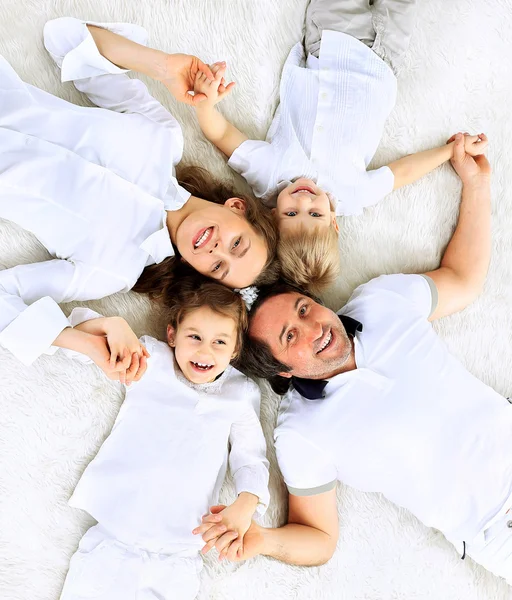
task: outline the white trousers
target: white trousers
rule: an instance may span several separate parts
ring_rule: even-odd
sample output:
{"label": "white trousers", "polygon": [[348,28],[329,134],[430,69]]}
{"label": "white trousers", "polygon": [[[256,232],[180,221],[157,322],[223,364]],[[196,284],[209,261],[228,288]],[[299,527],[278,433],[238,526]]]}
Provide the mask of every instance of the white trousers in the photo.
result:
{"label": "white trousers", "polygon": [[512,511],[503,516],[480,535],[476,539],[466,543],[466,554],[489,571],[505,579],[512,586]]}
{"label": "white trousers", "polygon": [[109,535],[99,524],[89,530],[80,541],[79,548],[72,558],[61,596],[61,600],[193,600],[199,591],[199,574],[203,564],[202,560],[197,549],[168,554],[151,552],[141,548],[124,544]]}

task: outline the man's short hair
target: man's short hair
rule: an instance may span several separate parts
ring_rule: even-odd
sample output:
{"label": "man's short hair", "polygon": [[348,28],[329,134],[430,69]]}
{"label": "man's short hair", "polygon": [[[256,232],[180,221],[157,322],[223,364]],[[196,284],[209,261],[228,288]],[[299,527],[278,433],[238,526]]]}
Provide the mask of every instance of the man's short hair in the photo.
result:
{"label": "man's short hair", "polygon": [[252,306],[249,315],[249,327],[244,340],[241,353],[234,364],[239,370],[252,377],[260,377],[268,380],[274,392],[282,395],[288,391],[290,384],[290,379],[279,375],[280,372],[291,372],[291,367],[275,358],[267,342],[250,337],[250,329],[251,323],[260,307],[271,298],[282,294],[297,293],[311,298],[318,303],[320,301],[310,293],[286,282],[281,281],[274,285],[260,288],[257,299]]}

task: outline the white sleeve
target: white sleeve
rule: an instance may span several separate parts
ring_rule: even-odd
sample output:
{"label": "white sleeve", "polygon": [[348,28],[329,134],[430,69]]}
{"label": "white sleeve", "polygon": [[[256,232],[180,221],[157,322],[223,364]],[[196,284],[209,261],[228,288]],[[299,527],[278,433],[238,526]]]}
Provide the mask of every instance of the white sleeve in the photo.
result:
{"label": "white sleeve", "polygon": [[55,259],[45,262],[23,265],[0,271],[0,345],[7,349],[25,364],[29,365],[43,353],[54,353],[58,348],[51,348],[52,343],[65,328],[71,325],[57,304],[71,299],[66,296],[75,275],[75,265],[69,261]]}
{"label": "white sleeve", "polygon": [[339,200],[336,207],[336,215],[339,216],[345,215],[346,216],[361,214],[363,208],[375,205],[386,196],[392,192],[394,187],[394,176],[391,170],[387,165],[375,170],[365,171],[359,176],[361,177],[355,186],[354,193],[354,203],[348,202],[344,199]]}
{"label": "white sleeve", "polygon": [[86,94],[96,106],[123,113],[138,113],[162,125],[178,130],[181,137],[181,128],[176,120],[156,99],[151,96],[143,82],[138,79],[132,79],[126,75],[126,70],[118,67],[101,55],[86,24],[95,25],[111,31],[139,44],[147,45],[147,31],[138,25],[118,23],[100,23],[64,17],[46,22],[44,29],[44,45],[56,63],[61,69],[61,81],[72,81],[77,89]]}
{"label": "white sleeve", "polygon": [[326,492],[334,488],[337,481],[337,468],[324,451],[298,433],[287,432],[276,436],[275,444],[278,463],[289,492],[294,495],[301,496],[308,496]]}
{"label": "white sleeve", "polygon": [[[429,318],[436,308],[438,301],[438,295],[437,288],[433,280],[426,275],[420,274],[393,274],[391,275],[383,275],[373,279],[369,282],[356,289],[353,296],[363,294],[388,292],[406,301],[409,306],[422,317]],[[399,305],[395,304],[399,310]]]}
{"label": "white sleeve", "polygon": [[228,165],[243,177],[251,187],[256,196],[266,202],[274,200],[277,191],[276,164],[278,164],[277,158],[275,154],[274,146],[268,142],[257,140],[246,140],[235,150],[228,161]]}
{"label": "white sleeve", "polygon": [[246,407],[236,422],[232,424],[229,441],[231,446],[229,457],[230,470],[233,476],[237,495],[243,492],[248,492],[257,496],[259,500],[256,512],[260,515],[264,514],[268,506],[270,498],[268,489],[269,473],[269,464],[266,458],[266,443],[260,422],[254,408],[259,401],[260,391],[257,385],[249,380],[242,396]]}

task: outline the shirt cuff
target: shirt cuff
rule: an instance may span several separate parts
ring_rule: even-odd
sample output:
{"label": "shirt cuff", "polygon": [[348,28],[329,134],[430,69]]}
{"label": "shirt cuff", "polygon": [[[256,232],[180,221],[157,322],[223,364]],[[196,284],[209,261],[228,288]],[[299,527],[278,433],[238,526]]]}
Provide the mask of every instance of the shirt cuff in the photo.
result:
{"label": "shirt cuff", "polygon": [[49,297],[44,297],[25,308],[0,334],[0,344],[8,350],[25,365],[30,365],[43,353],[53,354],[58,348],[51,345],[65,328],[71,325],[55,301]]}
{"label": "shirt cuff", "polygon": [[112,74],[127,73],[126,69],[120,68],[101,55],[86,25],[92,25],[103,28],[142,45],[147,45],[148,34],[145,29],[137,25],[122,23],[102,23],[91,21],[85,21],[68,17],[47,21],[44,30],[44,45],[56,63],[61,69],[61,82],[77,80],[105,74]]}
{"label": "shirt cuff", "polygon": [[249,466],[238,471],[234,477],[235,483],[235,487],[237,496],[243,492],[251,493],[259,498],[255,513],[259,516],[263,516],[267,509],[270,501],[270,497],[268,489],[268,470],[264,469],[264,474],[262,469],[254,469]]}
{"label": "shirt cuff", "polygon": [[87,321],[99,318],[103,318],[104,316],[88,308],[82,307],[77,307],[79,308],[74,308],[68,318],[69,324],[73,327],[77,326]]}

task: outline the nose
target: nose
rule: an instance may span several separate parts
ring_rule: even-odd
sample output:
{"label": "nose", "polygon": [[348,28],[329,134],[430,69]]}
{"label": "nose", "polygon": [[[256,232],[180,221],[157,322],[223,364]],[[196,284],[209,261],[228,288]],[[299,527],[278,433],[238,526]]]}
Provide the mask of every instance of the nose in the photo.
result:
{"label": "nose", "polygon": [[305,330],[304,332],[309,342],[314,342],[321,336],[323,332],[323,328],[321,323],[315,320],[309,320],[304,324]]}
{"label": "nose", "polygon": [[209,254],[211,254],[217,249],[219,244],[218,242],[219,241],[215,242],[214,246],[210,249]]}

